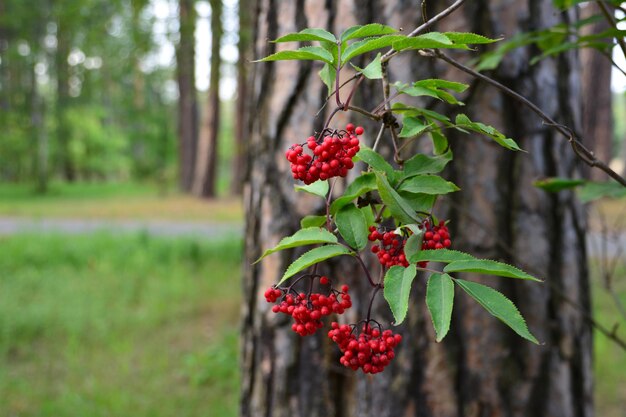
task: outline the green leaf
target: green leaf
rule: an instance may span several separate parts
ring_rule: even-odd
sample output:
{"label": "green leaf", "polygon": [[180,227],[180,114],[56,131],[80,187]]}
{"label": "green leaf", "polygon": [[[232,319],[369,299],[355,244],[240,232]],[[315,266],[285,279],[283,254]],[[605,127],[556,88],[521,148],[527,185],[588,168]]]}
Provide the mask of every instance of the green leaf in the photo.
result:
{"label": "green leaf", "polygon": [[383,173],[377,171],[375,172],[377,179],[378,191],[381,198],[393,216],[395,218],[401,222],[407,224],[419,222],[419,219],[416,217],[415,212],[406,200],[405,200],[391,187]]}
{"label": "green leaf", "polygon": [[496,129],[494,127],[477,122],[473,122],[465,114],[458,114],[455,120],[456,126],[466,129],[488,136],[502,146],[510,150],[520,151],[521,149],[513,139],[508,138]]}
{"label": "green leaf", "polygon": [[330,213],[333,215],[342,207],[350,203],[358,197],[366,193],[377,189],[376,177],[375,177],[374,173],[364,173],[358,177],[347,187],[342,196],[334,200],[330,207]]}
{"label": "green leaf", "polygon": [[368,233],[366,220],[362,211],[357,208],[354,204],[349,204],[339,210],[335,217],[335,224],[336,224],[340,234],[351,247],[359,250],[363,249],[367,244],[368,240]]}
{"label": "green leaf", "polygon": [[326,245],[312,249],[302,255],[291,264],[290,264],[278,284],[280,284],[299,272],[314,264],[318,263],[330,258],[342,255],[350,255],[353,253],[347,247],[340,245]]}
{"label": "green leaf", "polygon": [[446,89],[461,93],[465,91],[469,86],[468,84],[439,79],[426,79],[418,81],[413,84],[414,86],[419,87],[435,89]]}
{"label": "green leaf", "polygon": [[347,29],[342,33],[341,37],[341,41],[345,41],[358,38],[377,36],[392,34],[398,32],[394,28],[384,25],[376,23],[371,23],[373,24],[361,25],[352,27]]}
{"label": "green leaf", "polygon": [[255,62],[261,62],[285,60],[312,60],[323,61],[333,66],[333,57],[331,53],[322,47],[316,46],[306,46],[308,47],[303,47],[296,50],[286,50],[275,53]]}
{"label": "green leaf", "polygon": [[326,216],[320,215],[308,215],[301,219],[300,224],[302,228],[316,227],[320,227],[324,225],[326,222]]}
{"label": "green leaf", "polygon": [[435,195],[424,194],[420,193],[414,193],[399,191],[398,193],[409,205],[415,212],[431,212],[436,199]]}
{"label": "green leaf", "polygon": [[406,161],[405,161],[403,170],[405,177],[416,175],[429,174],[433,174],[441,172],[452,159],[452,153],[450,149],[446,153],[438,156],[432,157],[422,154],[418,154]]}
{"label": "green leaf", "polygon": [[594,182],[588,181],[580,190],[579,195],[582,201],[585,202],[593,201],[604,197],[617,198],[621,198],[626,197],[626,187],[623,186],[614,181],[602,182]]}
{"label": "green leaf", "polygon": [[381,55],[382,54],[378,53],[375,59],[363,69],[351,64],[359,73],[363,74],[366,78],[371,79],[382,79],[382,74]]}
{"label": "green leaf", "polygon": [[399,134],[400,137],[412,137],[418,135],[431,126],[430,124],[425,124],[421,122],[421,120],[415,117],[405,116],[403,119],[403,126],[401,131]]}
{"label": "green leaf", "polygon": [[405,38],[405,36],[395,35],[386,35],[381,37],[364,39],[364,40],[355,42],[347,47],[342,53],[341,58],[341,62],[344,63],[357,56],[365,53],[374,50],[391,46],[394,42]]}
{"label": "green leaf", "polygon": [[399,325],[404,321],[408,308],[408,304],[410,293],[412,283],[416,275],[416,270],[415,265],[411,265],[406,268],[399,266],[392,266],[387,272],[384,279],[384,296],[388,303],[394,316],[395,320],[394,324]]}
{"label": "green leaf", "polygon": [[409,259],[410,257],[414,256],[421,250],[424,230],[417,228],[413,228],[413,234],[410,235],[407,240],[404,247],[404,253],[406,258]]}
{"label": "green leaf", "polygon": [[273,41],[277,43],[282,42],[291,42],[296,41],[300,42],[305,41],[323,41],[335,43],[337,41],[334,35],[326,30],[318,28],[307,28],[297,33],[293,33],[285,35]]}
{"label": "green leaf", "polygon": [[308,185],[298,186],[299,185],[294,186],[296,191],[303,191],[320,197],[325,198],[329,190],[329,186],[328,181],[324,180],[319,180]]}
{"label": "green leaf", "polygon": [[580,185],[585,184],[586,181],[581,179],[572,179],[566,178],[552,177],[533,182],[534,186],[542,189],[548,192],[557,192],[562,190],[569,189],[576,187]]}
{"label": "green leaf", "polygon": [[447,181],[440,177],[435,175],[415,175],[405,180],[398,189],[404,191],[415,193],[419,193],[437,195],[446,194],[452,192],[458,191],[459,189],[454,183]]}
{"label": "green leaf", "polygon": [[473,33],[459,32],[444,32],[444,35],[456,44],[487,44],[491,43],[496,42],[502,39],[494,39],[488,38],[484,36]]}
{"label": "green leaf", "polygon": [[524,338],[534,343],[539,344],[536,338],[532,335],[528,329],[524,319],[513,302],[495,289],[476,283],[455,278],[454,282],[458,285],[469,295],[473,298],[492,315],[502,321],[519,335]]}
{"label": "green leaf", "polygon": [[436,334],[436,341],[439,342],[444,338],[449,331],[453,307],[454,295],[454,284],[451,278],[448,274],[443,274],[433,273],[428,280],[426,294],[426,303],[431,316]]}
{"label": "green leaf", "polygon": [[450,262],[466,260],[475,260],[476,258],[469,254],[462,252],[453,250],[445,249],[436,249],[432,250],[423,250],[413,257],[409,258],[409,262],[413,263],[425,261],[442,262]]}
{"label": "green leaf", "polygon": [[542,281],[516,267],[503,263],[491,260],[475,259],[470,260],[460,260],[449,263],[444,269],[445,272],[468,272],[492,275],[513,278],[529,280],[540,282]]}
{"label": "green leaf", "polygon": [[367,147],[362,145],[359,151],[356,155],[359,159],[366,163],[373,168],[377,170],[385,172],[388,178],[393,178],[394,174],[394,170],[392,166],[378,153]]}
{"label": "green leaf", "polygon": [[327,62],[318,73],[322,81],[328,89],[329,95],[334,89],[334,82],[335,84],[336,71],[335,67],[330,65]]}
{"label": "green leaf", "polygon": [[466,45],[461,45],[455,44],[444,34],[437,32],[430,32],[425,34],[414,37],[401,39],[393,43],[393,49],[400,51],[408,49],[429,49],[446,48],[469,49]]}
{"label": "green leaf", "polygon": [[278,251],[290,248],[314,244],[325,243],[337,243],[337,237],[327,230],[319,227],[309,227],[298,231],[292,235],[284,238],[273,248],[266,250],[260,258],[255,263],[269,255]]}
{"label": "green leaf", "polygon": [[437,155],[443,154],[444,152],[448,151],[449,147],[447,138],[442,134],[440,130],[432,130],[430,134],[434,149],[434,153]]}

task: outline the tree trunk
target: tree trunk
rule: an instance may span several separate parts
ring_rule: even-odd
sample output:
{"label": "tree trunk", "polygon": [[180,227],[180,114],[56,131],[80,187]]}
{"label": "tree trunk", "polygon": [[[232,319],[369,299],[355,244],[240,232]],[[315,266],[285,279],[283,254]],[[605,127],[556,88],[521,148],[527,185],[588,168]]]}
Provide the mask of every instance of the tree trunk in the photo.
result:
{"label": "tree trunk", "polygon": [[[405,335],[394,360],[384,373],[371,377],[342,368],[338,362],[339,352],[323,331],[302,339],[290,330],[290,323],[272,313],[262,294],[302,250],[283,251],[253,265],[254,259],[284,236],[295,232],[303,215],[324,210],[318,199],[294,193],[284,150],[291,144],[304,141],[322,122],[330,109],[315,119],[327,93],[317,77],[318,67],[308,62],[286,62],[254,64],[249,99],[254,107],[249,130],[249,172],[244,189],[246,225],[243,326],[241,415],[246,416],[443,416],[588,417],[592,415],[591,330],[583,318],[589,309],[584,216],[572,193],[549,194],[532,186],[532,180],[547,176],[573,176],[580,167],[567,143],[526,109],[489,87],[475,83],[465,99],[468,116],[493,125],[516,139],[528,153],[512,153],[478,137],[451,135],[451,146],[455,155],[449,175],[463,190],[436,210],[437,217],[451,219],[453,247],[476,255],[514,263],[546,279],[543,285],[468,274],[463,277],[496,286],[516,303],[543,345],[537,346],[525,342],[462,293],[457,294],[451,332],[443,343],[437,345],[424,301],[424,281],[417,279],[407,321],[398,329]],[[418,8],[401,1],[289,2],[259,0],[255,12],[254,60],[275,52],[276,46],[267,40],[308,27],[324,27],[336,33],[354,24],[381,22],[409,31],[423,22]],[[579,70],[574,53],[528,66],[530,49],[520,49],[508,56],[495,76],[502,82],[523,93],[560,122],[580,130]],[[468,3],[434,30],[470,31],[508,38],[522,29],[541,29],[572,18],[568,13],[555,13],[549,0],[529,0],[514,2],[478,0]],[[351,323],[364,316],[370,288],[355,263],[345,259],[323,265],[322,271],[352,286],[354,305],[346,314]],[[436,77],[463,79],[454,70],[413,53],[395,57],[390,67],[392,81]],[[368,109],[380,103],[379,85],[362,84],[357,98]],[[375,306],[376,316],[391,319],[384,301],[379,297]],[[370,147],[376,135],[374,126],[366,125],[365,141]],[[340,125],[348,120],[337,118],[334,124]]]}
{"label": "tree trunk", "polygon": [[239,196],[242,192],[244,177],[245,179],[247,131],[246,127],[248,123],[250,104],[248,100],[248,69],[251,53],[252,24],[251,19],[252,10],[250,10],[251,4],[251,0],[239,0],[239,35],[238,48],[239,58],[236,65],[237,71],[237,92],[235,118],[235,150],[232,163],[231,176],[231,194]]}
{"label": "tree trunk", "polygon": [[196,15],[194,7],[195,0],[179,0],[179,11],[180,37],[177,52],[177,73],[179,93],[178,116],[179,154],[179,185],[182,191],[191,191],[195,167],[195,155],[198,139],[198,110],[195,83],[195,39]]}
{"label": "tree trunk", "polygon": [[211,35],[210,81],[207,105],[201,129],[198,150],[198,157],[194,187],[194,194],[202,197],[211,198],[216,196],[218,153],[218,143],[220,124],[220,104],[219,89],[221,60],[220,53],[221,42],[223,31],[221,18],[222,14],[222,0],[210,0],[211,12]]}
{"label": "tree trunk", "polygon": [[57,81],[57,93],[55,109],[56,123],[56,138],[58,145],[58,155],[61,168],[64,179],[70,182],[76,180],[77,174],[69,147],[70,131],[66,118],[66,112],[70,104],[69,85],[69,69],[68,58],[71,47],[70,23],[63,15],[63,10],[58,10],[59,16],[57,23],[57,48],[55,56],[55,61]]}
{"label": "tree trunk", "polygon": [[[611,78],[612,66],[611,61],[604,56],[598,51],[592,48],[581,49],[583,110],[582,115],[583,137],[588,146],[592,149],[598,159],[608,164],[611,160],[612,154],[612,143],[613,131],[612,108]],[[610,28],[610,24],[603,18],[594,24],[584,27],[584,35],[598,34]],[[591,2],[584,7],[581,18],[585,18],[602,14],[600,9],[595,3]],[[609,177],[600,170],[593,169],[589,170],[590,178],[597,181],[606,181]],[[610,42],[611,38],[606,40]]]}

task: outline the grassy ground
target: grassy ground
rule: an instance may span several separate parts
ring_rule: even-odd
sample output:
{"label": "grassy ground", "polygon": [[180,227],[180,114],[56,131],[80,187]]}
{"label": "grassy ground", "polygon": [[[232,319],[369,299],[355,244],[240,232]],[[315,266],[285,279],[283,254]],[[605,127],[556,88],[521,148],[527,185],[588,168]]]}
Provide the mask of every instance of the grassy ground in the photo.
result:
{"label": "grassy ground", "polygon": [[70,237],[25,235],[0,239],[0,416],[174,416],[235,416],[238,388],[236,348],[238,335],[240,244],[232,241],[210,243],[188,239],[159,239],[136,235],[121,237],[101,235]]}
{"label": "grassy ground", "polygon": [[233,199],[224,199],[207,201],[173,192],[160,190],[156,185],[131,183],[121,184],[112,183],[94,184],[85,183],[73,184],[54,183],[51,187],[49,193],[42,195],[36,194],[31,186],[16,184],[0,184],[0,215],[10,216],[37,217],[120,219],[162,219],[192,221],[204,221],[223,222],[240,221],[243,217],[240,201]]}

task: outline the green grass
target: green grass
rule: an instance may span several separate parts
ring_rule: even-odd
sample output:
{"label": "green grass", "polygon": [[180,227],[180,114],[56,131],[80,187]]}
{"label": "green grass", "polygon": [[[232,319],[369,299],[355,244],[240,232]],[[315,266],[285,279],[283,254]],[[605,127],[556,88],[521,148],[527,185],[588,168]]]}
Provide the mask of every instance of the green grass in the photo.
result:
{"label": "green grass", "polygon": [[237,318],[239,310],[239,280],[240,244],[234,241],[209,243],[191,239],[160,239],[139,235],[116,237],[102,234],[93,236],[24,235],[0,239],[0,411],[0,415],[39,416],[174,416],[235,416],[237,407]]}
{"label": "green grass", "polygon": [[[595,404],[598,417],[623,417],[626,400],[626,352],[618,346],[611,340],[596,330],[594,330],[594,362],[595,384]],[[626,339],[626,319],[621,315],[611,294],[607,292],[600,278],[598,263],[592,263],[593,305],[594,318],[599,323],[610,330],[614,324],[622,324],[617,329],[616,333],[622,340]],[[613,280],[614,292],[620,300],[623,306],[626,306],[626,264],[623,258],[621,264],[616,268]]]}
{"label": "green grass", "polygon": [[46,194],[37,194],[32,186],[21,184],[0,184],[0,215],[39,218],[67,218],[130,219],[159,219],[193,221],[232,222],[239,222],[243,217],[241,205],[237,199],[203,200],[171,191],[165,194],[156,185],[135,183],[53,183]]}

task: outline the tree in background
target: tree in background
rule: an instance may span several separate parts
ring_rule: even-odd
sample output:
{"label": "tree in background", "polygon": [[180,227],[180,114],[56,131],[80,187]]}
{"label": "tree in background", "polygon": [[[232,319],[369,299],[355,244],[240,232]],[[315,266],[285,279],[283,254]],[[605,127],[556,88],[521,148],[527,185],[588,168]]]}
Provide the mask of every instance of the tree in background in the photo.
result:
{"label": "tree in background", "polygon": [[[492,320],[477,306],[461,301],[454,312],[452,334],[441,344],[435,344],[424,304],[410,305],[408,323],[403,326],[404,342],[390,370],[371,379],[335,366],[337,353],[323,334],[300,339],[286,324],[275,320],[261,293],[277,281],[280,273],[301,253],[295,250],[273,255],[274,262],[259,263],[245,269],[242,357],[242,416],[308,416],[349,415],[370,416],[431,415],[592,416],[591,329],[584,319],[589,310],[584,215],[572,192],[549,194],[532,186],[533,180],[548,176],[574,177],[581,165],[565,141],[530,112],[489,85],[475,82],[464,100],[470,117],[476,116],[517,139],[528,154],[505,154],[491,144],[452,136],[451,147],[456,157],[450,175],[464,191],[445,203],[456,248],[478,255],[520,265],[547,280],[545,286],[498,284],[499,289],[515,300],[544,346],[522,345],[504,326]],[[290,143],[304,141],[311,132],[320,130],[329,110],[313,117],[325,105],[326,91],[315,75],[319,68],[306,61],[283,63],[264,63],[255,67],[248,98],[254,112],[244,134],[249,138],[246,207],[246,261],[251,265],[266,248],[297,229],[301,217],[313,207],[321,212],[324,207],[292,192],[289,169],[282,156]],[[353,24],[377,22],[411,30],[423,22],[418,9],[399,1],[337,2],[281,3],[259,0],[255,8],[255,60],[276,52],[276,45],[266,41],[308,27],[322,27],[335,34]],[[500,66],[492,72],[493,77],[532,100],[558,121],[579,130],[581,117],[576,57],[573,52],[529,66],[532,49],[526,46],[505,57]],[[555,13],[550,0],[532,0],[509,3],[484,0],[469,2],[452,17],[436,26],[438,30],[464,30],[509,38],[525,29],[537,29],[575,21],[573,12]],[[437,59],[404,54],[394,59],[389,68],[393,79],[429,78],[435,76],[464,78],[462,74]],[[361,286],[360,269],[350,263],[333,262],[324,273],[345,278],[358,298],[367,299],[368,286]],[[373,89],[363,84],[355,100],[364,108],[375,106]],[[427,14],[432,16],[446,5],[432,3]],[[384,316],[387,307],[377,303],[373,308]],[[366,121],[366,132],[377,132],[376,125]],[[489,279],[475,274],[465,274],[480,282]],[[346,122],[337,115],[336,124]],[[423,293],[423,285],[413,291]]]}
{"label": "tree in background", "polygon": [[211,14],[211,47],[210,70],[210,82],[206,109],[202,122],[197,150],[196,169],[193,191],[197,196],[210,198],[216,197],[218,153],[218,142],[220,127],[220,109],[221,105],[219,93],[221,60],[220,52],[222,44],[223,29],[222,20],[222,0],[210,0]]}
{"label": "tree in background", "polygon": [[179,96],[178,103],[179,165],[179,178],[180,188],[185,191],[191,191],[193,185],[196,160],[196,151],[198,144],[198,109],[195,82],[195,38],[196,16],[194,5],[195,0],[179,0],[179,41],[177,49],[177,72]]}

